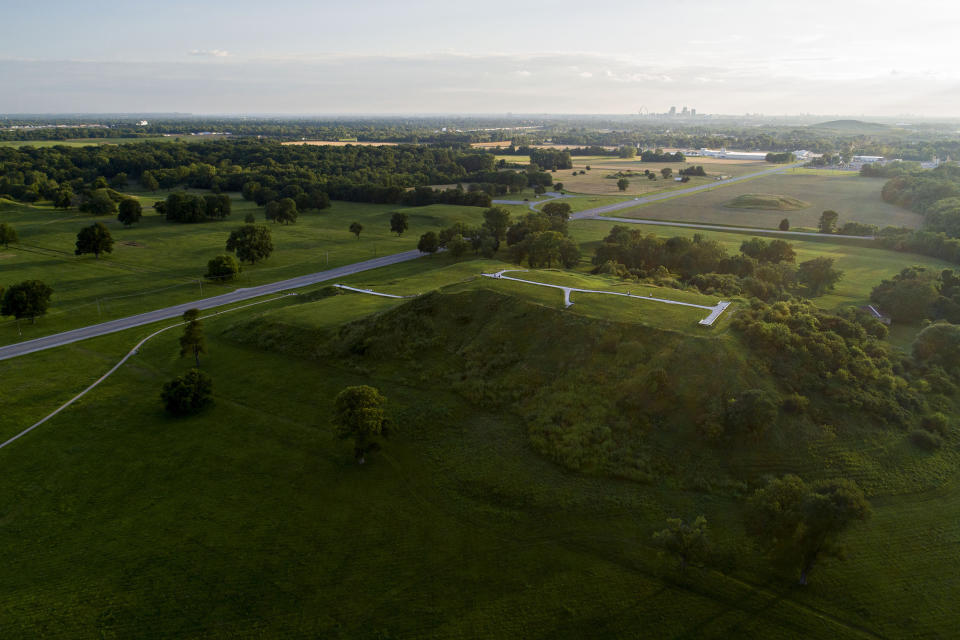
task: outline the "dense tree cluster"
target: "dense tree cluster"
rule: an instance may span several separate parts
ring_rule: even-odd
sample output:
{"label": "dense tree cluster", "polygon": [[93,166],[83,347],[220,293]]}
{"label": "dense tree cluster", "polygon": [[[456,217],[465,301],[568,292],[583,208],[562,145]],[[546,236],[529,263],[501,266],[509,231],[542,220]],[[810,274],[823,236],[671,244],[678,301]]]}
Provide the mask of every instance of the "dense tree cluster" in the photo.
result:
{"label": "dense tree cluster", "polygon": [[569,204],[562,202],[548,202],[538,211],[528,213],[507,228],[505,234],[511,260],[518,264],[526,260],[530,267],[543,267],[562,266],[570,268],[579,263],[581,255],[578,243],[568,236],[568,222],[571,210]]}
{"label": "dense tree cluster", "polygon": [[885,279],[871,291],[871,300],[879,306],[882,311],[895,321],[906,322],[918,322],[924,319],[943,319],[953,323],[960,323],[960,275],[949,269],[939,271],[920,266],[912,266],[904,269],[890,279]]}
{"label": "dense tree cluster", "polygon": [[658,148],[653,150],[648,149],[641,152],[640,157],[642,162],[685,162],[686,159],[683,153],[679,151],[673,153],[665,152],[661,149]]}
{"label": "dense tree cluster", "polygon": [[783,152],[777,153],[771,152],[766,154],[765,159],[768,163],[784,164],[796,161],[796,156],[791,152]]}
{"label": "dense tree cluster", "polygon": [[914,412],[923,407],[923,400],[896,371],[895,363],[887,345],[879,340],[886,335],[886,327],[867,314],[851,310],[839,315],[823,312],[807,300],[796,300],[768,305],[756,300],[735,315],[732,322],[757,357],[760,365],[787,390],[806,396],[837,401],[848,409],[868,413],[883,422],[898,425],[910,424]]}
{"label": "dense tree cluster", "polygon": [[195,223],[213,220],[223,220],[231,214],[231,201],[229,196],[225,194],[213,194],[202,196],[185,192],[175,192],[168,195],[165,201],[158,202],[153,206],[158,212],[164,215],[166,220],[175,222],[188,223]]}
{"label": "dense tree cluster", "polygon": [[553,170],[572,169],[572,164],[571,155],[568,151],[551,148],[534,148],[529,150],[530,162],[544,169]]}

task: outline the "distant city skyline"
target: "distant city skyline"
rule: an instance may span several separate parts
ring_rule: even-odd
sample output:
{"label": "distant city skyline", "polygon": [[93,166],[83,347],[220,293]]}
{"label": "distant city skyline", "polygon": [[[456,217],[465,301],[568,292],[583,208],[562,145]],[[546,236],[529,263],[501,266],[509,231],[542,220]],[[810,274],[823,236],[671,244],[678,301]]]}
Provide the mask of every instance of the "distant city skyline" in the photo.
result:
{"label": "distant city skyline", "polygon": [[0,44],[0,113],[115,112],[270,113],[280,114],[385,113],[608,113],[665,112],[685,104],[701,113],[764,113],[768,115],[818,113],[960,117],[960,72],[955,67],[953,30],[960,15],[957,6],[926,0],[905,5],[874,1],[773,3],[755,0],[686,3],[678,6],[644,0],[601,10],[589,3],[557,1],[548,6],[493,1],[478,9],[432,1],[397,4],[378,0],[358,3],[252,2],[88,2],[81,5],[58,1],[20,4],[4,9],[4,37]]}

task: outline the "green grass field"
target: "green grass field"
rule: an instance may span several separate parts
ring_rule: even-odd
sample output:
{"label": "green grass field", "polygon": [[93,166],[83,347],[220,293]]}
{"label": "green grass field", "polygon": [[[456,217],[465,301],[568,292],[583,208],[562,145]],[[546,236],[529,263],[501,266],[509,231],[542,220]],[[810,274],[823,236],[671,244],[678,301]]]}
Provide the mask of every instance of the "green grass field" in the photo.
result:
{"label": "green grass field", "polygon": [[[361,370],[236,343],[228,337],[237,325],[259,317],[291,331],[327,330],[402,302],[346,293],[302,303],[294,296],[205,321],[210,351],[202,367],[215,378],[215,406],[195,417],[175,421],[162,414],[157,396],[160,384],[190,365],[177,357],[176,330],[161,335],[81,402],[0,453],[5,468],[0,484],[1,629],[5,637],[317,637],[364,638],[591,637],[823,638],[948,637],[956,625],[955,594],[960,585],[956,540],[960,539],[960,488],[953,479],[959,461],[955,447],[929,457],[897,444],[900,434],[883,434],[854,457],[828,437],[801,454],[822,460],[825,471],[849,473],[866,485],[876,512],[872,521],[852,532],[856,539],[846,562],[824,561],[803,590],[769,569],[742,534],[741,501],[705,490],[585,476],[566,472],[535,454],[516,418],[467,404],[424,372],[385,365]],[[17,410],[0,412],[0,437],[15,433],[91,382],[153,326],[0,362],[6,402]],[[332,398],[344,385],[375,384],[387,395],[399,432],[361,468],[354,463],[349,446],[333,438],[329,420]],[[354,276],[351,283],[400,294],[438,287],[488,287],[474,274],[501,266],[497,261],[453,261],[437,256]],[[668,516],[706,514],[717,551],[711,566],[678,573],[673,559],[660,557],[649,541]],[[798,455],[756,456],[768,473],[796,469]],[[602,279],[540,271],[533,278],[595,285]],[[514,283],[517,302],[538,300],[534,288]],[[915,476],[928,480],[906,494]]]}
{"label": "green grass field", "polygon": [[[922,221],[921,215],[884,202],[880,195],[883,179],[862,178],[855,174],[834,172],[830,175],[802,172],[786,172],[722,186],[703,192],[661,201],[617,212],[618,216],[756,227],[761,228],[776,228],[785,216],[793,227],[815,227],[823,210],[832,209],[840,214],[839,224],[852,221],[881,226],[896,226],[919,227]],[[778,194],[810,203],[808,208],[791,212],[730,209],[724,205],[744,194]]]}
{"label": "green grass field", "polygon": [[[270,224],[275,248],[270,259],[251,267],[247,265],[238,281],[229,285],[201,282],[208,260],[223,251],[229,232],[243,222],[244,215],[251,211],[263,222],[263,208],[234,197],[232,216],[225,221],[189,225],[168,223],[153,211],[152,203],[166,194],[159,192],[151,194],[132,192],[144,202],[144,220],[128,229],[111,217],[96,217],[71,211],[56,211],[46,206],[8,205],[0,209],[0,221],[13,225],[21,241],[0,252],[0,286],[28,279],[42,279],[54,289],[50,312],[35,325],[21,323],[25,339],[230,291],[235,288],[261,284],[415,248],[420,235],[428,230],[437,230],[458,221],[477,225],[482,219],[481,208],[440,205],[408,209],[410,229],[400,238],[389,232],[390,213],[398,209],[392,206],[334,202],[330,210],[303,212],[294,225]],[[114,253],[98,258],[72,255],[77,231],[97,220],[109,226],[115,240]],[[0,325],[0,344],[19,340],[15,323],[6,318]],[[359,240],[347,230],[351,222],[358,221],[365,227]]]}

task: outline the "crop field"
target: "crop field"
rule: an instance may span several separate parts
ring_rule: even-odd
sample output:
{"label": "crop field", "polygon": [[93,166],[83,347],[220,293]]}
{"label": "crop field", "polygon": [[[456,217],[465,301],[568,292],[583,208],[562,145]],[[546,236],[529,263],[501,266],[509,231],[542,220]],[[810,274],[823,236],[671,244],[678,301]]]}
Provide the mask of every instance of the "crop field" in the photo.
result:
{"label": "crop field", "polygon": [[[458,221],[477,225],[482,219],[481,208],[438,205],[409,209],[409,230],[400,238],[389,231],[389,216],[396,206],[334,202],[330,210],[302,212],[295,225],[270,224],[275,249],[272,257],[254,266],[245,265],[240,278],[233,284],[212,284],[201,280],[208,260],[221,253],[231,230],[242,223],[245,213],[252,212],[264,223],[262,208],[235,197],[232,215],[227,221],[196,224],[170,224],[152,210],[152,203],[166,194],[139,194],[144,206],[144,220],[128,229],[111,217],[96,217],[71,211],[57,211],[45,206],[8,205],[0,210],[0,221],[10,223],[18,232],[20,243],[0,252],[0,284],[40,278],[54,289],[49,313],[34,325],[21,322],[22,340],[230,291],[234,288],[261,284],[415,248],[420,235],[430,229],[437,230]],[[105,223],[115,239],[114,253],[100,257],[72,255],[78,230],[96,221]],[[21,340],[16,323],[6,318],[0,326],[0,345]],[[348,229],[353,220],[365,227],[358,240]]]}
{"label": "crop field", "polygon": [[[839,224],[852,221],[881,226],[920,227],[922,215],[884,202],[880,195],[884,179],[864,178],[849,173],[815,174],[796,171],[765,176],[674,199],[665,200],[618,212],[618,216],[677,221],[688,221],[775,229],[785,216],[795,228],[815,228],[823,210],[831,209],[839,212]],[[745,194],[772,194],[785,196],[810,203],[808,208],[789,212],[735,209],[725,205]]]}
{"label": "crop field", "polygon": [[[552,637],[611,636],[787,638],[947,637],[952,633],[960,571],[960,486],[945,479],[903,494],[909,484],[869,487],[875,518],[851,532],[857,544],[844,562],[824,560],[802,590],[763,563],[741,528],[742,501],[702,491],[600,478],[563,471],[534,452],[518,419],[468,404],[426,375],[388,363],[357,371],[236,341],[246,322],[266,318],[296,339],[402,303],[357,293],[300,302],[295,296],[204,321],[210,345],[201,367],[214,378],[214,405],[195,417],[173,420],[162,412],[156,395],[161,384],[190,365],[178,356],[177,330],[162,334],[84,400],[2,451],[0,558],[8,569],[0,575],[0,629],[5,637],[266,637]],[[153,327],[144,327],[0,363],[6,398],[18,408],[0,413],[0,437],[19,431],[94,380]],[[335,439],[329,422],[334,395],[348,384],[374,384],[386,394],[397,431],[362,467],[355,464],[349,445]],[[352,284],[403,293],[436,286],[488,286],[471,274],[499,267],[497,261],[459,261],[436,256],[356,276]],[[669,516],[706,515],[718,556],[709,568],[691,567],[684,575],[651,545],[651,536]],[[928,457],[886,439],[864,444],[863,457],[876,456],[887,466],[950,474],[959,461],[953,448]],[[816,445],[827,466],[869,468],[825,439]],[[757,453],[771,473],[791,470],[791,459]],[[530,299],[531,287],[514,282],[517,302]],[[582,278],[542,270],[533,279]]]}

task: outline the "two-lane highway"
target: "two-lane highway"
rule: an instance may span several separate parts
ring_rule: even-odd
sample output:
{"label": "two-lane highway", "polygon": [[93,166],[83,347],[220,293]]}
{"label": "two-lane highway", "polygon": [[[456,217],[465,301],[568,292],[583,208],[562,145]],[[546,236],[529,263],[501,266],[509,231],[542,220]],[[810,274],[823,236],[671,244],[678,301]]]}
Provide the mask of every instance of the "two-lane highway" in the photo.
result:
{"label": "two-lane highway", "polygon": [[0,348],[0,361],[14,357],[144,325],[181,316],[188,309],[208,309],[302,287],[358,273],[415,259],[423,255],[416,249],[347,265],[332,269],[259,286],[239,289],[226,294],[168,307],[145,313],[5,346]]}

